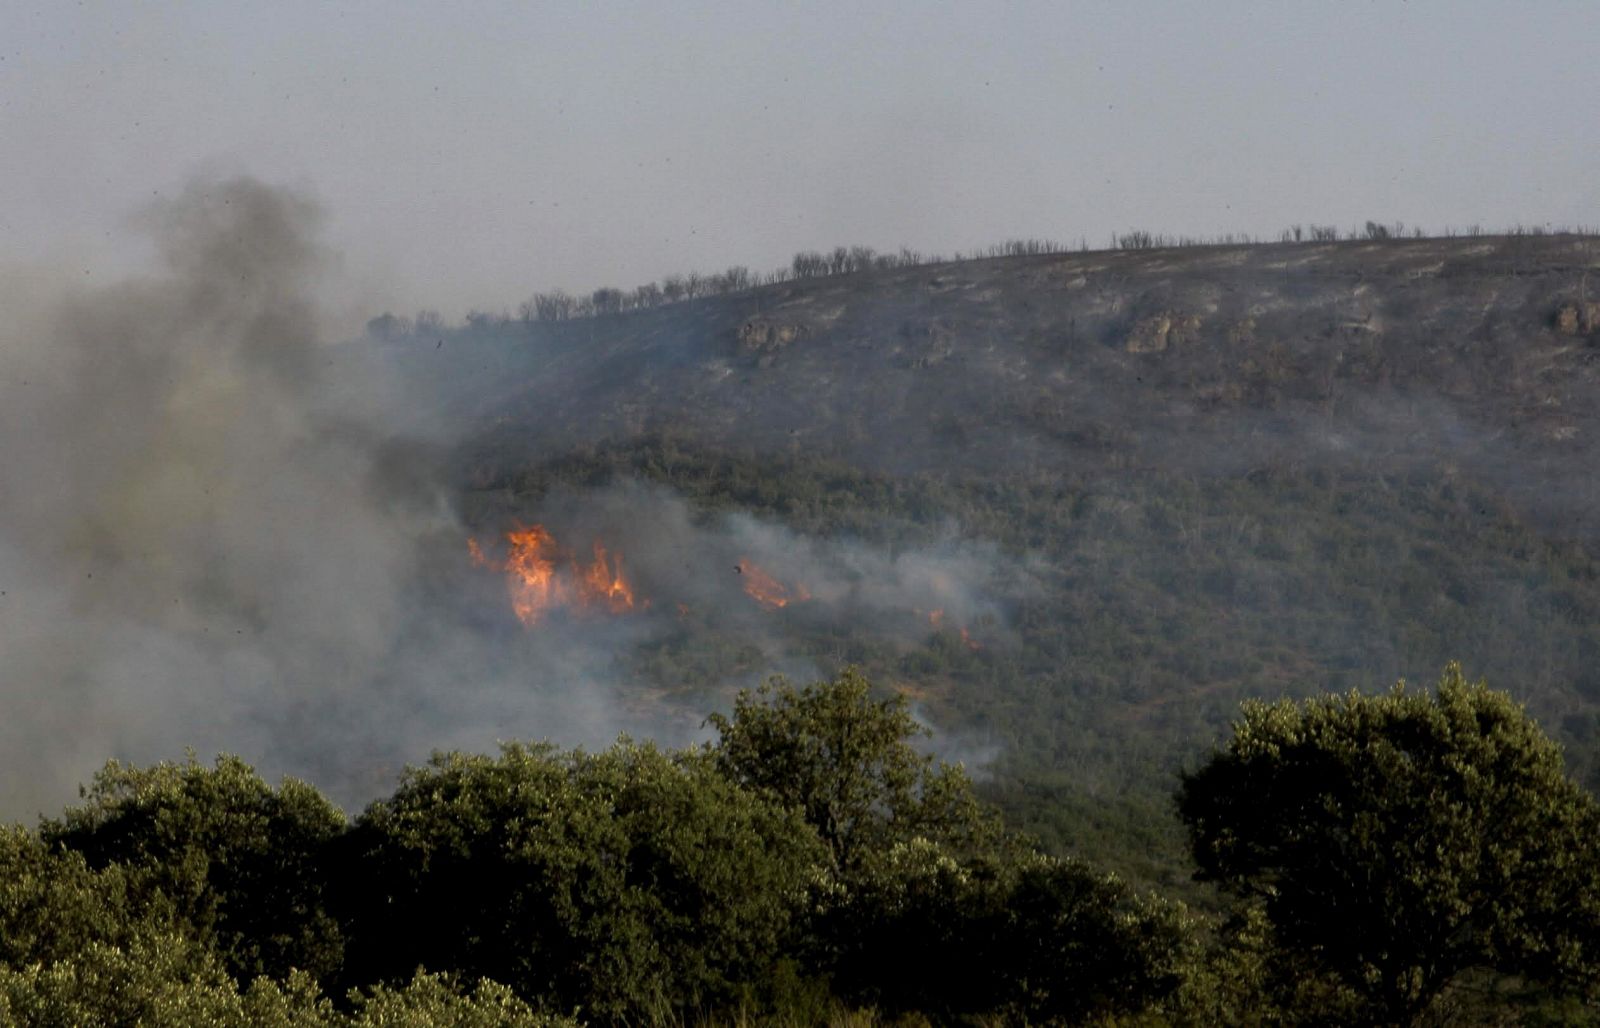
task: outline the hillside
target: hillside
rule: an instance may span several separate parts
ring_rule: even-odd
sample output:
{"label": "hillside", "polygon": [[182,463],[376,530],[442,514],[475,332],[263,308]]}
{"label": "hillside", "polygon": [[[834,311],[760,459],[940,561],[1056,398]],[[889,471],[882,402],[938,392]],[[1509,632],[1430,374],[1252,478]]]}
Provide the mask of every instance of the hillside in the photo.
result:
{"label": "hillside", "polygon": [[[701,555],[741,511],[772,532],[765,555],[796,555],[777,577],[815,596],[756,625],[677,596],[677,621],[617,649],[613,673],[655,701],[700,700],[778,669],[801,673],[850,661],[915,697],[949,749],[990,763],[989,792],[1053,844],[1110,858],[1143,877],[1170,878],[1163,850],[1173,770],[1194,763],[1246,698],[1384,686],[1400,676],[1429,682],[1449,658],[1521,699],[1569,748],[1569,763],[1592,777],[1600,731],[1600,578],[1595,463],[1600,421],[1600,255],[1589,237],[1523,236],[1162,249],[1014,257],[808,279],[646,310],[556,323],[508,324],[377,344],[462,432],[453,457],[467,522],[487,534],[535,520],[618,524],[643,575],[662,562],[660,538],[626,522],[654,504],[687,501]],[[644,504],[615,494],[629,482],[665,487]],[[737,547],[714,551],[721,571],[744,571]],[[914,597],[944,588],[954,612]]]}

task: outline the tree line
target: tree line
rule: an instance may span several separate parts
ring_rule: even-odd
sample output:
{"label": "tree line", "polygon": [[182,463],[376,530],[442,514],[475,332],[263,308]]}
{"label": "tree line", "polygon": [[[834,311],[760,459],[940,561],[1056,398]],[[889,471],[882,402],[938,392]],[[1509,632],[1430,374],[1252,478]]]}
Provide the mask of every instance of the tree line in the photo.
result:
{"label": "tree line", "polygon": [[[946,255],[921,252],[908,247],[881,252],[869,246],[855,245],[797,252],[789,264],[763,273],[738,264],[719,272],[676,274],[629,289],[605,286],[584,294],[559,289],[536,292],[518,305],[516,311],[469,310],[459,328],[471,332],[498,331],[514,325],[552,324],[651,309],[692,300],[740,293],[755,288],[795,281],[990,258],[1090,252],[1091,246],[1085,237],[1072,244],[1047,238],[1016,238],[988,246]],[[1105,248],[1114,251],[1313,242],[1474,237],[1495,234],[1514,236],[1597,235],[1600,229],[1519,224],[1493,233],[1478,225],[1430,232],[1421,227],[1372,220],[1344,230],[1333,224],[1297,224],[1284,228],[1275,238],[1228,232],[1211,236],[1155,233],[1141,228],[1111,234]],[[435,335],[448,329],[438,311],[424,309],[409,317],[386,311],[365,323],[368,335],[381,341]]]}
{"label": "tree line", "polygon": [[1229,741],[1180,781],[1175,797],[1200,879],[1220,885],[1216,909],[1201,912],[1137,890],[1081,861],[1049,855],[1005,828],[977,799],[965,769],[928,757],[903,697],[879,698],[857,671],[802,688],[774,679],[708,719],[716,741],[677,751],[625,739],[598,753],[508,743],[494,756],[444,752],[405,773],[395,791],[350,820],[309,784],[289,779],[274,787],[236,757],[136,767],[110,762],[62,815],[0,832],[0,1024],[518,1025],[704,1023],[1359,1024],[1477,1023],[1520,1015],[1542,1023],[1582,1023],[1600,990],[1600,805],[1566,776],[1559,750],[1512,700],[1450,667],[1435,688],[1246,705]]}

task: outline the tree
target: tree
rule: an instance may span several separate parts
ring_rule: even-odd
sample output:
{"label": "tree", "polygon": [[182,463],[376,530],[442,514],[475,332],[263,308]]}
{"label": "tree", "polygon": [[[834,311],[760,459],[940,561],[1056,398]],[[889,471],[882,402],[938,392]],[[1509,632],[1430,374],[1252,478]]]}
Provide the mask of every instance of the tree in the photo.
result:
{"label": "tree", "polygon": [[847,999],[898,1013],[917,1010],[943,1024],[999,1016],[1018,1024],[1092,1024],[1144,1011],[1174,996],[1191,950],[1192,930],[1181,906],[1136,894],[1116,876],[1096,872],[1083,862],[1030,853],[958,861],[927,840],[915,840],[875,856],[867,872],[857,877],[849,903],[838,911],[835,932],[840,944],[833,985]]}
{"label": "tree", "polygon": [[90,868],[123,871],[130,902],[142,907],[158,902],[171,904],[173,915],[191,937],[215,948],[227,970],[243,983],[261,974],[281,976],[296,968],[323,976],[338,967],[342,948],[337,925],[325,905],[322,858],[327,846],[347,828],[344,815],[312,786],[287,778],[275,789],[239,758],[223,755],[209,769],[192,759],[142,768],[111,762],[95,776],[82,805],[42,823],[40,835],[47,844],[80,854]]}
{"label": "tree", "polygon": [[1408,691],[1402,683],[1387,695],[1326,697],[1301,702],[1247,703],[1228,746],[1183,780],[1177,798],[1200,874],[1263,909],[1278,946],[1359,996],[1370,1022],[1410,1024],[1424,1017],[1449,988],[1471,972],[1514,975],[1564,988],[1593,990],[1600,960],[1600,888],[1595,857],[1600,821],[1596,800],[1565,776],[1560,751],[1507,695],[1465,681],[1458,665],[1449,666],[1432,695]]}
{"label": "tree", "polygon": [[822,276],[829,273],[828,258],[816,251],[802,251],[794,255],[791,267],[793,278],[802,279]]}
{"label": "tree", "polygon": [[409,319],[397,316],[387,311],[382,314],[367,321],[365,326],[367,335],[372,338],[383,341],[393,341],[411,334],[413,326]]}
{"label": "tree", "polygon": [[652,1019],[665,1013],[738,1006],[774,963],[823,857],[818,841],[798,817],[724,781],[702,753],[671,754],[625,741],[600,754],[560,753],[547,747],[505,746],[498,758],[445,753],[410,773],[394,795],[371,806],[358,821],[346,858],[351,983],[405,980],[416,967],[500,980],[528,1001],[566,1011],[577,1007],[603,1019]]}
{"label": "tree", "polygon": [[712,749],[719,767],[732,782],[767,793],[783,806],[800,811],[827,845],[835,871],[849,875],[868,854],[920,836],[960,846],[994,841],[998,831],[992,818],[981,811],[964,770],[917,752],[910,740],[929,734],[911,716],[902,695],[874,702],[869,682],[853,667],[834,680],[799,689],[776,677],[753,692],[743,689],[736,698],[732,717],[714,713],[708,720],[721,736]]}
{"label": "tree", "polygon": [[0,965],[24,965],[58,960],[81,952],[94,943],[123,947],[135,936],[170,929],[170,905],[160,900],[145,903],[129,893],[129,875],[119,866],[97,871],[88,866],[81,854],[45,845],[36,835],[19,826],[0,827]]}
{"label": "tree", "polygon": [[147,1028],[190,1028],[199,1024],[219,1028],[429,1028],[438,1024],[464,1028],[576,1028],[576,1021],[538,1013],[504,985],[478,979],[470,988],[445,976],[420,972],[402,988],[383,986],[351,991],[346,998],[349,1014],[338,1011],[309,974],[296,971],[283,980],[260,977],[241,990],[209,951],[178,935],[158,934],[134,938],[126,947],[94,943],[62,959],[13,967],[0,965],[0,1024],[62,1028],[137,1025]]}

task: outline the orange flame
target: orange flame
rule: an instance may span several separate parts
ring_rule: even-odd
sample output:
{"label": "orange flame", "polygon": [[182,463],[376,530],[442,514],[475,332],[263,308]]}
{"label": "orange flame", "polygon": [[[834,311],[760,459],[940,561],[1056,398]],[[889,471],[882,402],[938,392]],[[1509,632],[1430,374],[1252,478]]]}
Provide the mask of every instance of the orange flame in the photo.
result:
{"label": "orange flame", "polygon": [[594,562],[585,569],[581,570],[580,579],[582,594],[615,613],[621,613],[634,608],[635,602],[633,590],[623,576],[621,551],[609,560],[606,550],[598,539],[593,545]]}
{"label": "orange flame", "polygon": [[747,595],[769,610],[779,609],[791,603],[809,600],[811,596],[804,586],[797,584],[791,588],[784,585],[746,558],[741,558],[736,568],[743,577],[743,588]]}
{"label": "orange flame", "polygon": [[468,549],[474,564],[507,574],[507,587],[514,613],[527,626],[537,625],[554,607],[565,607],[582,613],[597,608],[613,613],[623,613],[636,608],[635,592],[624,576],[620,551],[611,556],[599,540],[594,543],[594,562],[584,565],[558,545],[552,534],[540,524],[506,532],[507,556],[499,562],[487,557],[475,539],[468,539]]}
{"label": "orange flame", "polygon": [[[941,607],[927,612],[928,621],[935,631],[944,631],[945,612]],[[983,649],[983,645],[971,637],[967,627],[958,625],[957,630],[963,644],[972,651],[978,651]],[[920,615],[924,613],[921,609],[915,609],[915,613]]]}

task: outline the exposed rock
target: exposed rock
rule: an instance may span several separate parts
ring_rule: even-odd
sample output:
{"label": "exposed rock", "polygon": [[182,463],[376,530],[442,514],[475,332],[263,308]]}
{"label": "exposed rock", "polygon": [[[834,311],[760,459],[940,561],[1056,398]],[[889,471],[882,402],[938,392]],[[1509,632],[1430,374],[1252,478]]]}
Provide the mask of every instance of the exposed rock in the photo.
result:
{"label": "exposed rock", "polygon": [[1568,301],[1557,310],[1554,325],[1559,334],[1570,336],[1593,334],[1600,329],[1600,302],[1589,301],[1579,302]]}
{"label": "exposed rock", "polygon": [[756,353],[775,353],[805,335],[805,326],[790,322],[779,322],[761,318],[754,318],[742,324],[738,331],[738,340],[743,349]]}
{"label": "exposed rock", "polygon": [[1202,319],[1197,315],[1179,315],[1172,312],[1163,312],[1138,321],[1124,344],[1128,353],[1148,353],[1165,351],[1169,346],[1179,346],[1193,341],[1198,337]]}

